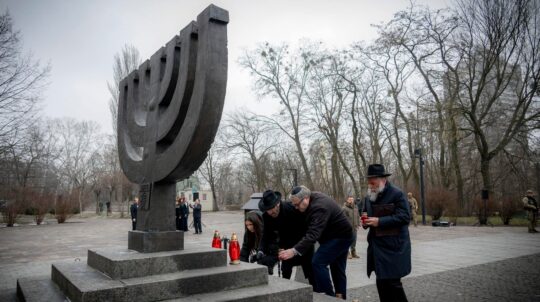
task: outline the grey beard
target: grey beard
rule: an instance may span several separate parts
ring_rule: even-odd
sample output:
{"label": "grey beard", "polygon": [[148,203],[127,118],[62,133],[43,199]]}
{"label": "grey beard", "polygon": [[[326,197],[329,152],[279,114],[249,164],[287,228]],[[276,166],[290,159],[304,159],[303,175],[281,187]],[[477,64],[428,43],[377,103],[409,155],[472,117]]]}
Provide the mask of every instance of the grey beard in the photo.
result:
{"label": "grey beard", "polygon": [[370,201],[375,202],[377,198],[379,193],[383,191],[385,187],[384,183],[383,185],[382,183],[376,190],[372,190],[372,189],[368,187],[368,191],[367,191]]}

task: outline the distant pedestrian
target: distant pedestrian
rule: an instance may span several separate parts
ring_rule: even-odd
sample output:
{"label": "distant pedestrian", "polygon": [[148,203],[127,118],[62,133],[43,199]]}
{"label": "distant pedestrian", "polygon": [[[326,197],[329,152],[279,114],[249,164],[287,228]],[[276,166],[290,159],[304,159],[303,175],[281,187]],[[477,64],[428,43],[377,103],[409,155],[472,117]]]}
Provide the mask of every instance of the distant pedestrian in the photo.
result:
{"label": "distant pedestrian", "polygon": [[348,256],[349,259],[355,258],[359,258],[356,251],[357,229],[360,225],[360,218],[359,211],[357,207],[353,197],[349,196],[346,201],[342,208],[345,215],[351,224],[353,231],[353,238],[352,242]]}
{"label": "distant pedestrian", "polygon": [[[312,264],[314,280],[314,291],[324,293],[330,296],[334,296],[342,299],[346,299],[347,278],[346,273],[347,257],[349,248],[351,244],[353,235],[352,231],[352,227],[341,208],[331,197],[319,192],[312,192],[304,186],[294,187],[290,195],[290,200],[297,210],[306,214],[307,231],[303,238],[292,248],[280,252],[279,255],[280,260],[286,260],[298,255],[302,255],[314,246],[315,242],[319,242],[320,246],[313,255]],[[331,279],[328,267],[330,267]]]}
{"label": "distant pedestrian", "polygon": [[377,288],[381,302],[397,302],[408,301],[400,279],[411,272],[411,245],[408,227],[410,220],[410,214],[409,205],[404,193],[397,187],[391,184],[387,179],[391,174],[385,172],[384,166],[380,164],[373,164],[368,167],[367,175],[368,189],[368,195],[365,199],[363,212],[367,212],[368,216],[363,227],[368,229],[367,271],[368,277],[375,271]]}
{"label": "distant pedestrian", "polygon": [[527,190],[526,195],[522,200],[524,208],[527,212],[527,218],[529,222],[528,225],[528,232],[531,233],[537,233],[539,232],[535,229],[536,225],[536,222],[538,218],[538,204],[536,200],[533,196],[534,196],[534,194],[532,190]]}
{"label": "distant pedestrian", "polygon": [[189,231],[188,230],[188,225],[189,211],[189,207],[185,198],[186,197],[181,197],[181,208],[180,206],[181,211],[180,212],[181,216],[181,220],[182,230],[185,232]]}
{"label": "distant pedestrian", "polygon": [[130,207],[130,211],[132,223],[132,230],[136,230],[137,216],[138,209],[139,205],[139,198],[137,197],[136,196],[133,200],[133,202]]}
{"label": "distant pedestrian", "polygon": [[418,203],[416,199],[414,198],[412,193],[410,191],[408,194],[408,200],[411,214],[413,222],[415,227],[417,227],[417,217]]}
{"label": "distant pedestrian", "polygon": [[181,204],[179,195],[176,199],[175,204],[175,218],[176,230],[182,230],[182,225],[181,208]]}
{"label": "distant pedestrian", "polygon": [[111,203],[112,202],[108,201],[106,203],[107,212],[106,214],[108,217],[110,213],[111,215]]}
{"label": "distant pedestrian", "polygon": [[202,206],[199,199],[196,199],[194,204],[189,206],[193,208],[193,222],[195,230],[194,234],[201,234],[202,232],[202,224],[201,220],[202,216]]}

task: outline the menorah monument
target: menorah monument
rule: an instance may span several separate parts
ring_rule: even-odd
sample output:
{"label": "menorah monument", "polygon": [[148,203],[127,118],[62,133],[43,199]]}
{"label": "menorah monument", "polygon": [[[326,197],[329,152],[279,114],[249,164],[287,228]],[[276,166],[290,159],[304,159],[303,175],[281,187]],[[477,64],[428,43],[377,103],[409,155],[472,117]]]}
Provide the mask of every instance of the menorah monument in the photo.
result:
{"label": "menorah monument", "polygon": [[174,217],[175,181],[189,177],[204,161],[213,141],[220,122],[225,96],[227,77],[227,43],[226,26],[228,22],[228,12],[215,6],[211,6],[200,15],[197,22],[192,22],[176,36],[154,54],[137,69],[120,82],[118,116],[118,148],[121,167],[129,180],[140,185],[140,205],[137,218],[137,230],[129,233],[128,248],[142,252],[153,252],[183,249],[183,233],[176,231]]}
{"label": "menorah monument", "polygon": [[310,285],[268,276],[267,267],[255,264],[228,265],[226,250],[192,245],[184,247],[184,232],[176,230],[174,218],[175,182],[191,175],[204,161],[216,134],[223,110],[227,78],[227,36],[228,12],[214,5],[210,5],[163,47],[120,82],[118,117],[118,148],[121,167],[129,180],[140,185],[141,204],[137,216],[137,229],[128,233],[128,248],[110,247],[88,249],[87,262],[69,260],[53,263],[50,277],[31,277],[17,279],[17,296],[22,301],[79,301],[83,302],[106,301],[199,301],[326,301],[327,297],[313,294]]}

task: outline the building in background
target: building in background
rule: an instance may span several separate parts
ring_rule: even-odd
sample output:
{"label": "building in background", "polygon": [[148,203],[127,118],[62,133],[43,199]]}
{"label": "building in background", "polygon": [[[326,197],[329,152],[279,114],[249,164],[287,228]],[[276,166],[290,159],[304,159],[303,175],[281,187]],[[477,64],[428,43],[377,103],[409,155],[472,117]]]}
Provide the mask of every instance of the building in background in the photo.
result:
{"label": "building in background", "polygon": [[185,197],[188,203],[191,204],[198,198],[202,206],[202,211],[213,211],[213,196],[212,191],[201,188],[199,180],[197,176],[193,175],[188,178],[182,181],[176,182],[176,195],[181,197]]}

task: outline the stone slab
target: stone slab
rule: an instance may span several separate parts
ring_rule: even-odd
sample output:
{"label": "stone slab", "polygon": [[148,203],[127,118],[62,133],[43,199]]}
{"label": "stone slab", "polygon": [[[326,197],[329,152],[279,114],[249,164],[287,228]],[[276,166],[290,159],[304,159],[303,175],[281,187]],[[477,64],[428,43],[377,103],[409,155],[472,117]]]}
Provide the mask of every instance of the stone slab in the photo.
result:
{"label": "stone slab", "polygon": [[65,301],[65,297],[56,284],[54,284],[49,276],[37,277],[22,278],[17,280],[17,297],[19,301],[32,302],[48,302]]}
{"label": "stone slab", "polygon": [[136,251],[117,247],[112,248],[92,249],[88,251],[88,265],[107,275],[113,279],[124,279],[177,272],[187,270],[226,266],[227,262],[227,251],[222,249],[206,248],[198,248],[191,250],[172,251],[152,253],[140,253]]}
{"label": "stone slab", "polygon": [[[270,276],[267,285],[261,285],[230,290],[214,293],[204,293],[183,298],[166,300],[167,301],[181,301],[185,302],[198,301],[254,301],[252,302],[267,301],[302,302],[307,301],[322,302],[343,301],[338,299],[324,295],[325,294],[312,293],[311,286],[304,284]],[[63,302],[67,301],[65,297],[57,286],[52,281],[49,277],[42,277],[38,278],[23,278],[18,280],[18,290],[22,291],[19,297],[20,301],[37,302]]]}
{"label": "stone slab", "polygon": [[[269,301],[276,302],[288,302],[292,301],[296,302],[319,301],[314,299],[314,295],[312,291],[312,286],[272,276],[269,276],[268,280],[268,284],[250,287],[246,287],[242,288],[214,293],[206,293],[179,299],[172,299],[166,301],[183,302],[208,301],[217,301],[224,302],[228,301],[247,302],[265,302]],[[331,300],[320,300],[321,301],[333,301]]]}
{"label": "stone slab", "polygon": [[186,270],[181,272],[134,278],[118,280],[114,280],[85,264],[80,262],[63,262],[53,264],[52,279],[69,299],[76,302],[103,301],[151,301],[185,297],[191,295],[268,284],[267,267],[255,264],[243,263],[239,265],[231,265],[206,269]]}
{"label": "stone slab", "polygon": [[180,231],[162,231],[158,232],[136,231],[129,231],[128,236],[128,248],[143,253],[150,253],[166,251],[184,250],[184,232]]}

